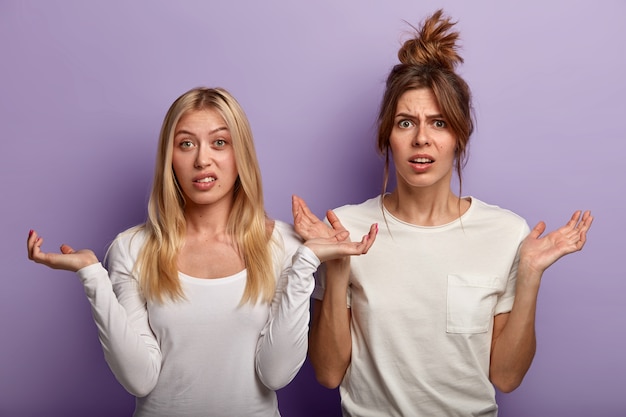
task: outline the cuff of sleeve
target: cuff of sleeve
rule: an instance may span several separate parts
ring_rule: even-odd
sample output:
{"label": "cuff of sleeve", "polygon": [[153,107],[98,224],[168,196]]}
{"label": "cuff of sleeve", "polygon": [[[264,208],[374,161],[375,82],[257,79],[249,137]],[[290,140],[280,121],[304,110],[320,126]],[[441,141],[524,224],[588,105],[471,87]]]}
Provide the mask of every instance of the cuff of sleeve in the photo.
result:
{"label": "cuff of sleeve", "polygon": [[[101,281],[102,277],[108,278],[108,272],[100,262],[86,266],[76,272],[83,285],[88,296],[93,296],[95,293],[98,286]],[[110,281],[106,283],[110,285]],[[108,279],[105,281],[109,281]]]}
{"label": "cuff of sleeve", "polygon": [[304,245],[300,245],[300,246],[295,253],[292,260],[294,265],[300,260],[310,268],[312,268],[312,272],[315,272],[321,263],[319,259],[313,251]]}
{"label": "cuff of sleeve", "polygon": [[296,251],[292,259],[292,264],[291,268],[292,272],[299,279],[294,281],[290,280],[291,284],[295,286],[293,288],[306,293],[310,295],[313,291],[314,283],[313,273],[317,270],[321,262],[317,257],[312,250],[303,245],[302,244]]}

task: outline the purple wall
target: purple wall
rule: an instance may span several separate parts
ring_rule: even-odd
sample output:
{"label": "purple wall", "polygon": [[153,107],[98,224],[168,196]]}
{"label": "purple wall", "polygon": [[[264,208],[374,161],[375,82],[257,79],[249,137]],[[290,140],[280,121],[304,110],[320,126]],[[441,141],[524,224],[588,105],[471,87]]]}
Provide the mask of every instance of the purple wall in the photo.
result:
{"label": "purple wall", "polygon": [[[625,276],[619,260],[624,251],[626,183],[622,160],[626,152],[626,58],[626,4],[623,0],[502,2],[491,0],[361,2],[357,0],[302,2],[283,0],[251,1],[160,1],[0,0],[0,171],[2,198],[0,209],[0,417],[131,415],[133,401],[115,381],[104,361],[88,305],[78,280],[70,273],[45,269],[26,260],[25,242],[28,230],[34,227],[46,238],[45,250],[54,250],[62,242],[103,252],[116,233],[143,220],[159,128],[167,107],[179,94],[197,85],[225,86],[240,100],[253,125],[263,173],[268,211],[275,217],[290,221],[290,195],[295,192],[305,198],[319,216],[325,209],[373,196],[380,188],[381,164],[373,149],[373,127],[382,85],[409,22],[416,23],[440,6],[459,21],[466,63],[461,70],[473,89],[478,123],[465,176],[464,193],[513,210],[533,224],[544,219],[550,229],[560,226],[575,209],[591,209],[596,217],[585,251],[565,258],[546,273],[538,308],[538,355],[520,389],[499,397],[502,417],[626,416],[626,316],[624,312]],[[307,365],[292,384],[279,393],[284,417],[338,416],[337,392],[320,388]]]}

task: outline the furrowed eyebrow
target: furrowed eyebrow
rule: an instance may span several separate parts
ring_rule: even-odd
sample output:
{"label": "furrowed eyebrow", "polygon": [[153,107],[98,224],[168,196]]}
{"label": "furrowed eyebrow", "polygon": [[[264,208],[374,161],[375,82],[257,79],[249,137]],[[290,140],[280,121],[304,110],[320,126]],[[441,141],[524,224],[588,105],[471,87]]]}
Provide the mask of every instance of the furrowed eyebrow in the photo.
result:
{"label": "furrowed eyebrow", "polygon": [[[417,118],[414,115],[406,113],[400,113],[396,114],[395,118],[404,118],[413,119]],[[428,115],[427,114],[426,119],[430,120],[433,119],[442,119],[445,117],[441,114],[435,114],[433,115]]]}

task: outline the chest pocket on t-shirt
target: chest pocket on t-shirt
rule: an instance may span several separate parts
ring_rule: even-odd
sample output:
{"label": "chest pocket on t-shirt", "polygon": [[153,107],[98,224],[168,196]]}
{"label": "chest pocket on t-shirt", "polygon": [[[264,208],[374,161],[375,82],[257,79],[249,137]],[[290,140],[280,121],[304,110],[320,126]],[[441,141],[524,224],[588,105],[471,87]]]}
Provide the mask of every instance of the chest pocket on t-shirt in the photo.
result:
{"label": "chest pocket on t-shirt", "polygon": [[499,290],[497,278],[489,278],[474,276],[448,275],[447,300],[447,333],[483,333],[488,331],[493,316]]}

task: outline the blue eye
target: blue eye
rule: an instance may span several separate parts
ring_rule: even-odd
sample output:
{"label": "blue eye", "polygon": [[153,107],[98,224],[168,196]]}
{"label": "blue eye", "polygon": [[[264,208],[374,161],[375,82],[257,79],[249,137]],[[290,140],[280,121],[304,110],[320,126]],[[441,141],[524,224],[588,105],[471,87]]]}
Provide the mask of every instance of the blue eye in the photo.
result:
{"label": "blue eye", "polygon": [[180,147],[184,149],[191,148],[193,145],[192,141],[188,140],[182,140],[179,144]]}
{"label": "blue eye", "polygon": [[218,147],[222,147],[226,145],[226,141],[223,139],[218,139],[214,141],[214,145]]}

